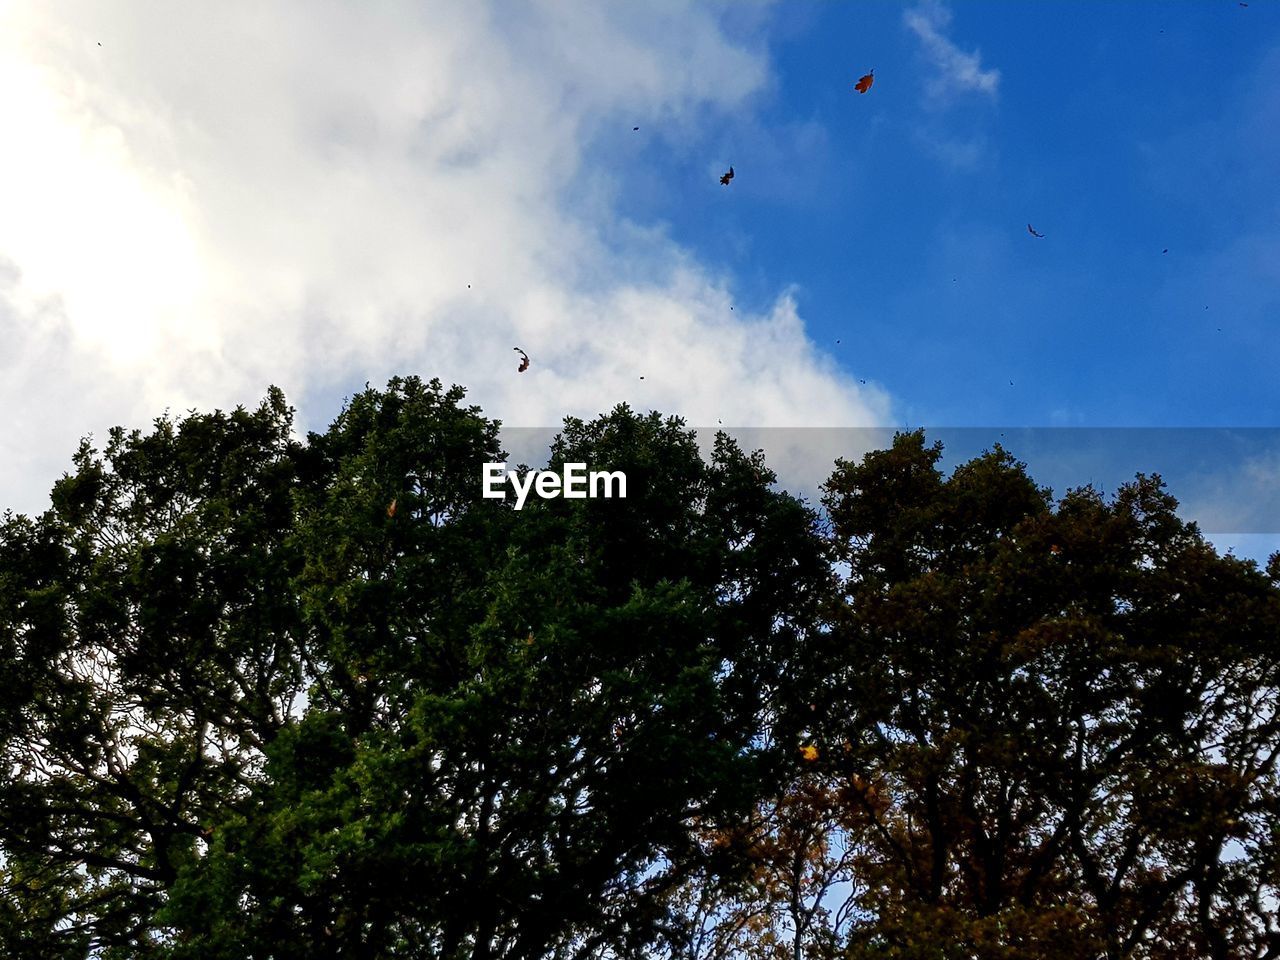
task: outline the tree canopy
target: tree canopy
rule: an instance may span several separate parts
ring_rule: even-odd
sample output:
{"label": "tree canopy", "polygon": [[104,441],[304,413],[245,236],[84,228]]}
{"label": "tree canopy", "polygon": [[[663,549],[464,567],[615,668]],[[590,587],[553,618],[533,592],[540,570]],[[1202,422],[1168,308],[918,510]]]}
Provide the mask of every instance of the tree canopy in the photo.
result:
{"label": "tree canopy", "polygon": [[550,451],[550,469],[572,461],[628,475],[627,499],[530,499],[522,510],[482,496],[480,464],[504,460],[498,428],[457,389],[410,377],[355,395],[327,431],[298,437],[284,396],[274,388],[257,409],[158,418],[149,432],[113,430],[101,450],[84,441],[42,516],[5,515],[0,527],[0,947],[11,958],[588,958],[1280,957],[1276,904],[1280,734],[1280,556],[1265,569],[1213,551],[1156,477],[1138,477],[1108,500],[1086,486],[1056,500],[999,446],[945,475],[923,432],[900,434],[890,448],[836,464],[819,511],[778,489],[763,459],[720,434],[707,452],[681,420],[619,408],[591,421],[567,418]]}
{"label": "tree canopy", "polygon": [[697,957],[995,958],[1260,958],[1280,955],[1277,903],[1277,757],[1280,753],[1280,556],[1267,569],[1214,552],[1155,477],[1139,476],[1107,502],[1089,487],[1070,491],[1056,502],[999,446],[944,476],[937,466],[942,450],[916,431],[855,463],[839,462],[824,491],[833,553],[849,569],[799,686],[811,693],[811,718],[800,732],[815,761],[783,789],[763,800],[752,819],[710,841],[742,849],[761,866],[750,883],[700,902],[703,936]]}

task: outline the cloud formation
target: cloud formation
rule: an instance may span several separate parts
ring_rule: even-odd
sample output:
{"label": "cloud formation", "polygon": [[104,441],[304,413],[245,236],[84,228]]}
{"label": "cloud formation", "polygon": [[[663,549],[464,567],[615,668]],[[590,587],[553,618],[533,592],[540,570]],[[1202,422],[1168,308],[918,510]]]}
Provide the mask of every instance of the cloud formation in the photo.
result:
{"label": "cloud formation", "polygon": [[[119,422],[141,426],[163,410],[252,404],[275,382],[299,405],[304,426],[322,426],[344,394],[401,372],[463,383],[487,413],[514,424],[553,424],[565,413],[593,415],[621,400],[684,415],[695,423],[856,425],[888,421],[888,397],[849,380],[807,337],[789,292],[757,315],[733,304],[732,279],[696,261],[652,225],[623,222],[610,202],[625,173],[599,160],[636,123],[693,131],[702,115],[749,110],[768,77],[767,56],[724,33],[712,7],[675,1],[656,7],[569,2],[518,7],[480,2],[392,3],[358,7],[338,2],[205,5],[157,2],[110,10],[91,0],[55,5],[19,0],[0,11],[0,210],[0,328],[8,347],[0,361],[0,405],[14,414],[0,425],[0,505],[36,509],[82,434]],[[517,343],[533,356],[531,371],[517,376],[511,347]]]}
{"label": "cloud formation", "polygon": [[920,41],[923,54],[936,71],[927,88],[930,96],[936,100],[944,100],[957,93],[973,91],[995,97],[998,90],[1000,75],[997,69],[982,69],[980,52],[965,53],[947,35],[952,19],[952,12],[938,0],[925,0],[920,5],[904,12],[904,22]]}

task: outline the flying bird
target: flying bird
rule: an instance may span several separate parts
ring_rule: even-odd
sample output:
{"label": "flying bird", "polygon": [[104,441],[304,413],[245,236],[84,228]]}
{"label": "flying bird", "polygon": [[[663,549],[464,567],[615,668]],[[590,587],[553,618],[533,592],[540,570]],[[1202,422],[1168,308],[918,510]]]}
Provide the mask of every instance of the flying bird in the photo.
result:
{"label": "flying bird", "polygon": [[521,354],[522,359],[517,372],[521,373],[526,372],[530,365],[530,359],[526,352],[519,347],[515,347],[514,350]]}
{"label": "flying bird", "polygon": [[1027,227],[1030,234],[1034,237],[1043,239],[1044,235],[1038,232],[1028,222]]}
{"label": "flying bird", "polygon": [[874,69],[867,74],[861,77],[855,85],[855,90],[862,94],[868,92],[874,82]]}
{"label": "flying bird", "polygon": [[727,185],[734,179],[734,170],[731,165],[728,170],[720,179],[720,183],[723,185]]}
{"label": "flying bird", "polygon": [[635,131],[639,131],[639,126],[634,126],[633,128],[633,132]]}

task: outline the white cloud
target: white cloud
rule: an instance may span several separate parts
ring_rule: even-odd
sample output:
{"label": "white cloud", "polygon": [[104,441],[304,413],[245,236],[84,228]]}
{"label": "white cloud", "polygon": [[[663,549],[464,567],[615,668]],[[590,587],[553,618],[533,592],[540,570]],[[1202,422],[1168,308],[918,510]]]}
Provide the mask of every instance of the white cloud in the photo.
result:
{"label": "white cloud", "polygon": [[997,93],[1000,75],[997,69],[982,70],[980,52],[965,53],[946,35],[952,19],[952,12],[938,0],[925,0],[920,5],[903,13],[905,25],[919,38],[925,56],[935,69],[936,74],[929,82],[928,90],[930,97],[937,101],[945,100],[958,92],[974,91],[993,96]]}
{"label": "white cloud", "polygon": [[[589,145],[659,120],[686,131],[709,111],[745,111],[769,77],[764,55],[724,36],[712,10],[694,2],[651,5],[445,3],[229,2],[217,7],[164,0],[112,8],[87,0],[56,5],[20,0],[0,10],[0,324],[7,347],[0,360],[0,505],[36,509],[82,434],[119,422],[142,426],[162,410],[254,403],[276,382],[301,409],[337,409],[334,395],[398,373],[418,373],[468,385],[471,400],[509,423],[551,424],[567,413],[593,415],[621,400],[686,415],[694,423],[866,425],[888,419],[888,397],[858,387],[808,340],[789,293],[758,317],[730,311],[732,281],[693,261],[658,230],[617,220]],[[530,373],[515,374],[514,343],[533,355]]]}
{"label": "white cloud", "polygon": [[[1280,535],[1280,450],[1276,446],[1280,433],[1269,429],[1241,430],[1237,442],[1247,452],[1236,460],[1216,463],[1212,470],[1204,470],[1190,478],[1181,497],[1187,515],[1195,518],[1204,531],[1276,538]],[[1231,430],[1214,431],[1211,436],[1231,437]]]}

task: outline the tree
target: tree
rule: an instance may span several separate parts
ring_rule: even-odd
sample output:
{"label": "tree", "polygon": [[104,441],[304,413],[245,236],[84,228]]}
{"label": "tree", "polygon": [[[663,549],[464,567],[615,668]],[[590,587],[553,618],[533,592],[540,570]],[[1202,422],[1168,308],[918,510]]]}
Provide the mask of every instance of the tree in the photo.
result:
{"label": "tree", "polygon": [[747,869],[708,871],[692,879],[675,897],[688,920],[688,935],[670,952],[683,960],[727,960],[740,957],[755,960],[794,960],[835,957],[855,918],[859,878],[853,869],[860,850],[854,841],[866,822],[860,795],[828,777],[804,769],[783,791],[763,800],[752,815],[726,828],[705,831],[700,838],[707,850],[709,865],[720,859]]}
{"label": "tree", "polygon": [[283,542],[291,523],[298,447],[289,437],[290,412],[274,389],[258,411],[188,417],[179,428],[168,417],[157,420],[151,435],[112,430],[103,461],[86,441],[75,456],[76,471],[54,485],[51,511],[36,519],[6,515],[0,531],[0,653],[4,687],[0,694],[0,832],[6,953],[40,956],[147,956],[165,939],[152,920],[167,891],[194,862],[216,823],[249,794],[263,750],[280,731],[303,684],[296,653],[303,625],[286,586],[296,559]]}
{"label": "tree", "polygon": [[326,433],[294,437],[291,411],[274,388],[258,410],[158,419],[150,433],[113,431],[101,455],[86,441],[40,517],[4,515],[0,544],[0,947],[18,958],[583,957],[782,958],[1279,957],[1277,759],[1280,755],[1280,554],[1264,570],[1213,551],[1155,477],[1139,477],[1108,501],[1087,487],[1054,500],[1000,447],[942,475],[939,446],[911,433],[856,463],[840,461],[825,490],[826,528],[804,504],[772,488],[773,474],[721,435],[706,458],[682,422],[620,408],[590,422],[567,419],[549,458],[628,474],[627,500],[531,500],[522,511],[481,496],[481,463],[503,460],[496,424],[439,382],[405,378],[355,396]]}
{"label": "tree", "polygon": [[840,462],[825,491],[835,549],[850,570],[842,603],[832,612],[828,649],[811,664],[826,776],[861,795],[866,824],[856,835],[862,918],[847,940],[847,957],[1268,957],[1280,955],[1280,930],[1275,922],[1277,759],[1280,754],[1280,596],[1275,557],[1269,572],[1212,550],[1193,525],[1180,520],[1158,477],[1139,476],[1107,502],[1090,488],[1072,490],[1056,504],[1000,446],[944,477],[937,466],[942,448],[916,431],[856,463]]}
{"label": "tree", "polygon": [[594,422],[566,421],[551,458],[628,472],[628,500],[531,501],[522,512],[481,496],[480,463],[501,460],[496,424],[462,403],[463,391],[407,377],[355,396],[327,432],[294,439],[291,412],[275,389],[258,411],[158,419],[151,434],[113,432],[102,456],[86,442],[41,518],[6,516],[0,541],[0,741],[6,777],[0,787],[0,931],[7,954],[48,957],[510,957],[639,955],[658,937],[679,935],[667,894],[704,864],[695,832],[735,821],[765,793],[783,765],[770,735],[775,689],[784,685],[831,579],[811,511],[771,487],[763,464],[720,437],[708,461],[680,422],[618,409]]}

